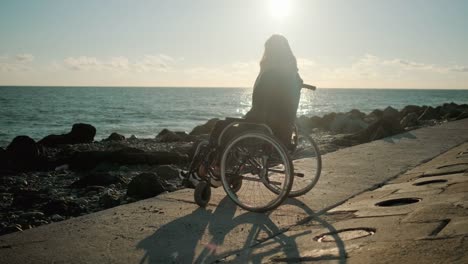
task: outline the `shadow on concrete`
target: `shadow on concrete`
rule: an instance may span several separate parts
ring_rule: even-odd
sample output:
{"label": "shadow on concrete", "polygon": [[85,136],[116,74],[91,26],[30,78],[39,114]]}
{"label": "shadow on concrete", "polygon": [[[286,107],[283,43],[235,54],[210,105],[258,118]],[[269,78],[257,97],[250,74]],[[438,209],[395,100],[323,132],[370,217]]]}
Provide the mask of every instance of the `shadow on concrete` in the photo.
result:
{"label": "shadow on concrete", "polygon": [[383,137],[383,141],[390,143],[396,143],[396,141],[403,139],[416,139],[417,137],[413,134],[409,132],[405,132],[405,133],[400,134],[384,138]]}
{"label": "shadow on concrete", "polygon": [[[230,262],[245,263],[263,263],[267,261],[280,262],[294,262],[324,260],[336,260],[340,263],[346,263],[346,252],[343,242],[337,234],[333,235],[339,255],[328,255],[309,257],[301,257],[295,239],[302,236],[310,235],[311,230],[288,236],[286,232],[291,226],[296,225],[297,221],[292,222],[291,224],[281,228],[276,225],[270,214],[265,214],[248,212],[235,216],[237,206],[226,196],[221,201],[214,212],[200,208],[196,209],[192,213],[171,222],[161,227],[152,235],[139,242],[136,248],[145,250],[145,254],[139,263],[212,263],[223,259]],[[298,207],[308,216],[299,223],[314,221],[326,228],[332,233],[338,233],[334,227],[319,217],[308,207],[296,199],[288,199],[286,204]],[[296,214],[287,217],[296,219]],[[229,243],[224,243],[228,236]],[[309,237],[312,245],[313,237]]]}

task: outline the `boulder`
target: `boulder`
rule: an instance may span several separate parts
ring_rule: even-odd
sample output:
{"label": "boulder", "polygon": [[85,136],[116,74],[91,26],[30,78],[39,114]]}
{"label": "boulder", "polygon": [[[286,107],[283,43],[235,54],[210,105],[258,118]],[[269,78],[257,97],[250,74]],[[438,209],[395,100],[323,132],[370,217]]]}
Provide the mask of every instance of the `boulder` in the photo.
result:
{"label": "boulder", "polygon": [[444,119],[445,118],[449,120],[456,120],[458,116],[460,116],[463,112],[461,110],[457,109],[451,109],[448,113],[444,115]]}
{"label": "boulder", "polygon": [[438,110],[441,117],[445,117],[447,118],[450,116],[454,117],[457,114],[452,114],[450,113],[457,112],[462,112],[458,109],[459,107],[456,103],[450,102],[452,103],[445,103],[441,106],[438,106],[436,109]]}
{"label": "boulder", "polygon": [[390,106],[387,107],[387,108],[383,110],[382,115],[382,117],[387,118],[394,119],[398,119],[400,118],[400,114],[399,111],[394,108]]}
{"label": "boulder", "polygon": [[184,136],[189,136],[183,132],[182,132],[183,134],[178,133],[171,131],[167,129],[163,129],[156,137],[156,139],[160,142],[166,143],[167,142],[174,142],[183,141]]}
{"label": "boulder", "polygon": [[218,118],[215,118],[208,120],[205,124],[197,126],[188,134],[190,135],[195,135],[210,134],[216,123],[216,122],[220,120]]}
{"label": "boulder", "polygon": [[383,111],[379,109],[375,109],[370,113],[363,119],[366,123],[371,124],[375,122],[380,119],[383,115]]}
{"label": "boulder", "polygon": [[127,190],[127,195],[131,197],[144,199],[152,197],[157,195],[166,191],[162,182],[158,175],[154,173],[141,173],[133,178],[129,184]]}
{"label": "boulder", "polygon": [[319,128],[325,129],[329,131],[331,123],[333,122],[337,114],[333,112],[328,114],[327,114],[322,117],[319,123]]}
{"label": "boulder", "polygon": [[350,117],[354,119],[358,119],[363,120],[365,118],[366,114],[357,109],[353,109],[346,114],[350,116]]}
{"label": "boulder", "polygon": [[455,120],[459,120],[463,119],[468,118],[468,111],[464,111],[466,112],[463,112],[455,118]]}
{"label": "boulder", "polygon": [[13,167],[20,169],[30,169],[40,167],[41,159],[41,147],[37,145],[35,141],[31,138],[27,136],[16,136],[13,140],[7,147],[3,155],[7,157],[4,161],[8,160],[11,161]]}
{"label": "boulder", "polygon": [[311,117],[310,118],[310,123],[309,121],[310,127],[311,129],[316,128],[320,128],[321,126],[322,118],[317,116],[313,116]]}
{"label": "boulder", "polygon": [[13,139],[13,140],[7,147],[6,151],[8,156],[13,159],[32,160],[36,159],[39,155],[39,148],[36,143],[33,139],[27,136],[18,136]]}
{"label": "boulder", "polygon": [[358,117],[356,116],[354,117],[350,114],[338,114],[334,117],[336,118],[331,122],[329,127],[332,132],[339,133],[356,133],[363,130],[363,129],[367,128],[368,125]]}
{"label": "boulder", "polygon": [[68,135],[71,140],[71,144],[88,143],[92,143],[96,134],[96,128],[93,126],[89,124],[77,123],[79,124],[74,124],[71,131]]}
{"label": "boulder", "polygon": [[438,111],[432,107],[428,106],[430,107],[426,107],[423,112],[418,118],[418,122],[419,121],[429,120],[440,119],[440,116],[441,118],[439,111]]}
{"label": "boulder", "polygon": [[107,186],[111,184],[120,183],[121,183],[125,182],[123,178],[119,175],[114,173],[108,172],[92,171],[81,176],[80,179],[72,183],[72,187],[77,187],[98,186]]}
{"label": "boulder", "polygon": [[158,166],[155,170],[156,174],[162,179],[168,181],[179,181],[180,179],[180,171],[177,167],[170,165],[161,165],[163,166]]}
{"label": "boulder", "polygon": [[110,134],[108,138],[103,141],[123,141],[125,140],[125,136],[122,135],[118,133],[114,132]]}
{"label": "boulder", "polygon": [[99,202],[105,209],[113,207],[120,205],[120,198],[119,194],[116,190],[112,189],[107,189],[99,198]]}
{"label": "boulder", "polygon": [[92,143],[94,139],[96,133],[96,129],[93,125],[79,123],[73,125],[72,129],[69,133],[60,135],[50,135],[45,137],[38,142],[39,144],[50,147],[54,147],[58,145],[71,144]]}
{"label": "boulder", "polygon": [[405,131],[401,125],[398,119],[386,117],[383,117],[376,122],[372,124],[364,130],[356,134],[347,137],[346,139],[358,141],[359,143],[363,143],[391,136],[401,133]]}
{"label": "boulder", "polygon": [[414,113],[418,116],[423,112],[424,108],[420,106],[414,105],[407,105],[400,111],[400,115],[401,117],[405,117],[409,114],[412,113]]}
{"label": "boulder", "polygon": [[296,119],[298,120],[296,121],[300,128],[306,131],[310,131],[312,130],[312,126],[311,119],[303,115],[302,115]]}
{"label": "boulder", "polygon": [[419,125],[418,119],[418,115],[417,112],[411,112],[404,117],[402,119],[400,122],[401,126],[405,128],[408,127],[414,127]]}

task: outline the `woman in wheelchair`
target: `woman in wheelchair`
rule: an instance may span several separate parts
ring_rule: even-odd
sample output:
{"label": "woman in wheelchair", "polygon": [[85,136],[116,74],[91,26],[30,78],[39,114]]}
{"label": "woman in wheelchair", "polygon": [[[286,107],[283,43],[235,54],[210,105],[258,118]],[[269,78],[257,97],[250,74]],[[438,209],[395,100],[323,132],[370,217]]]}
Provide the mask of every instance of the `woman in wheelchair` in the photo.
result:
{"label": "woman in wheelchair", "polygon": [[[255,82],[252,97],[252,106],[250,110],[244,117],[246,122],[266,124],[270,128],[274,135],[286,148],[290,149],[293,147],[291,143],[291,135],[295,120],[300,97],[300,93],[303,82],[298,73],[297,61],[293,53],[285,36],[274,34],[266,42],[263,56],[260,62],[260,72]],[[214,146],[218,139],[222,130],[233,121],[232,119],[222,120],[217,122],[210,136],[210,145]],[[219,157],[213,157],[212,169],[214,173],[219,175]],[[207,172],[204,166],[199,167],[198,174],[203,177]],[[226,135],[227,141],[228,141],[229,135]]]}

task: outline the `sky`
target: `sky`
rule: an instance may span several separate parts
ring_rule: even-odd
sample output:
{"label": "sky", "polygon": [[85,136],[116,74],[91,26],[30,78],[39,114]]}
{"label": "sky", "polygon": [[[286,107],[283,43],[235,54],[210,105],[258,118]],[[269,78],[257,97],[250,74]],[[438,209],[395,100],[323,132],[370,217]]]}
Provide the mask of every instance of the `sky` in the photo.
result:
{"label": "sky", "polygon": [[0,85],[87,86],[252,87],[259,70],[258,66],[266,39],[273,34],[282,34],[287,38],[298,61],[299,71],[305,82],[327,88],[415,88],[468,89],[468,1],[464,0],[225,0],[141,0],[137,1],[123,0],[40,0],[0,0]]}

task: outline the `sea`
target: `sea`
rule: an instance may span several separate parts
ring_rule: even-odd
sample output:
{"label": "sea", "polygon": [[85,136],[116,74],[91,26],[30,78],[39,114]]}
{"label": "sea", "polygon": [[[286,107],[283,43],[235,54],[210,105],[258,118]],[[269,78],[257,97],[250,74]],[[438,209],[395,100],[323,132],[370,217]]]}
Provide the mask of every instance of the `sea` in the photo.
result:
{"label": "sea", "polygon": [[[250,109],[251,103],[252,88],[225,88],[125,87],[37,87],[1,86],[0,91],[0,147],[6,147],[16,135],[26,135],[38,140],[50,134],[61,134],[69,132],[74,123],[89,123],[97,128],[96,140],[100,140],[115,132],[128,136],[134,135],[139,138],[154,138],[164,127],[171,130],[189,132],[196,126],[204,123],[211,118],[241,117]],[[383,109],[389,106],[400,110],[407,105],[421,105],[436,106],[445,103],[454,102],[459,104],[468,103],[468,90],[398,89],[319,89],[315,91],[303,90],[297,115],[320,116],[332,112],[344,112],[355,109],[368,113],[375,109]]]}

